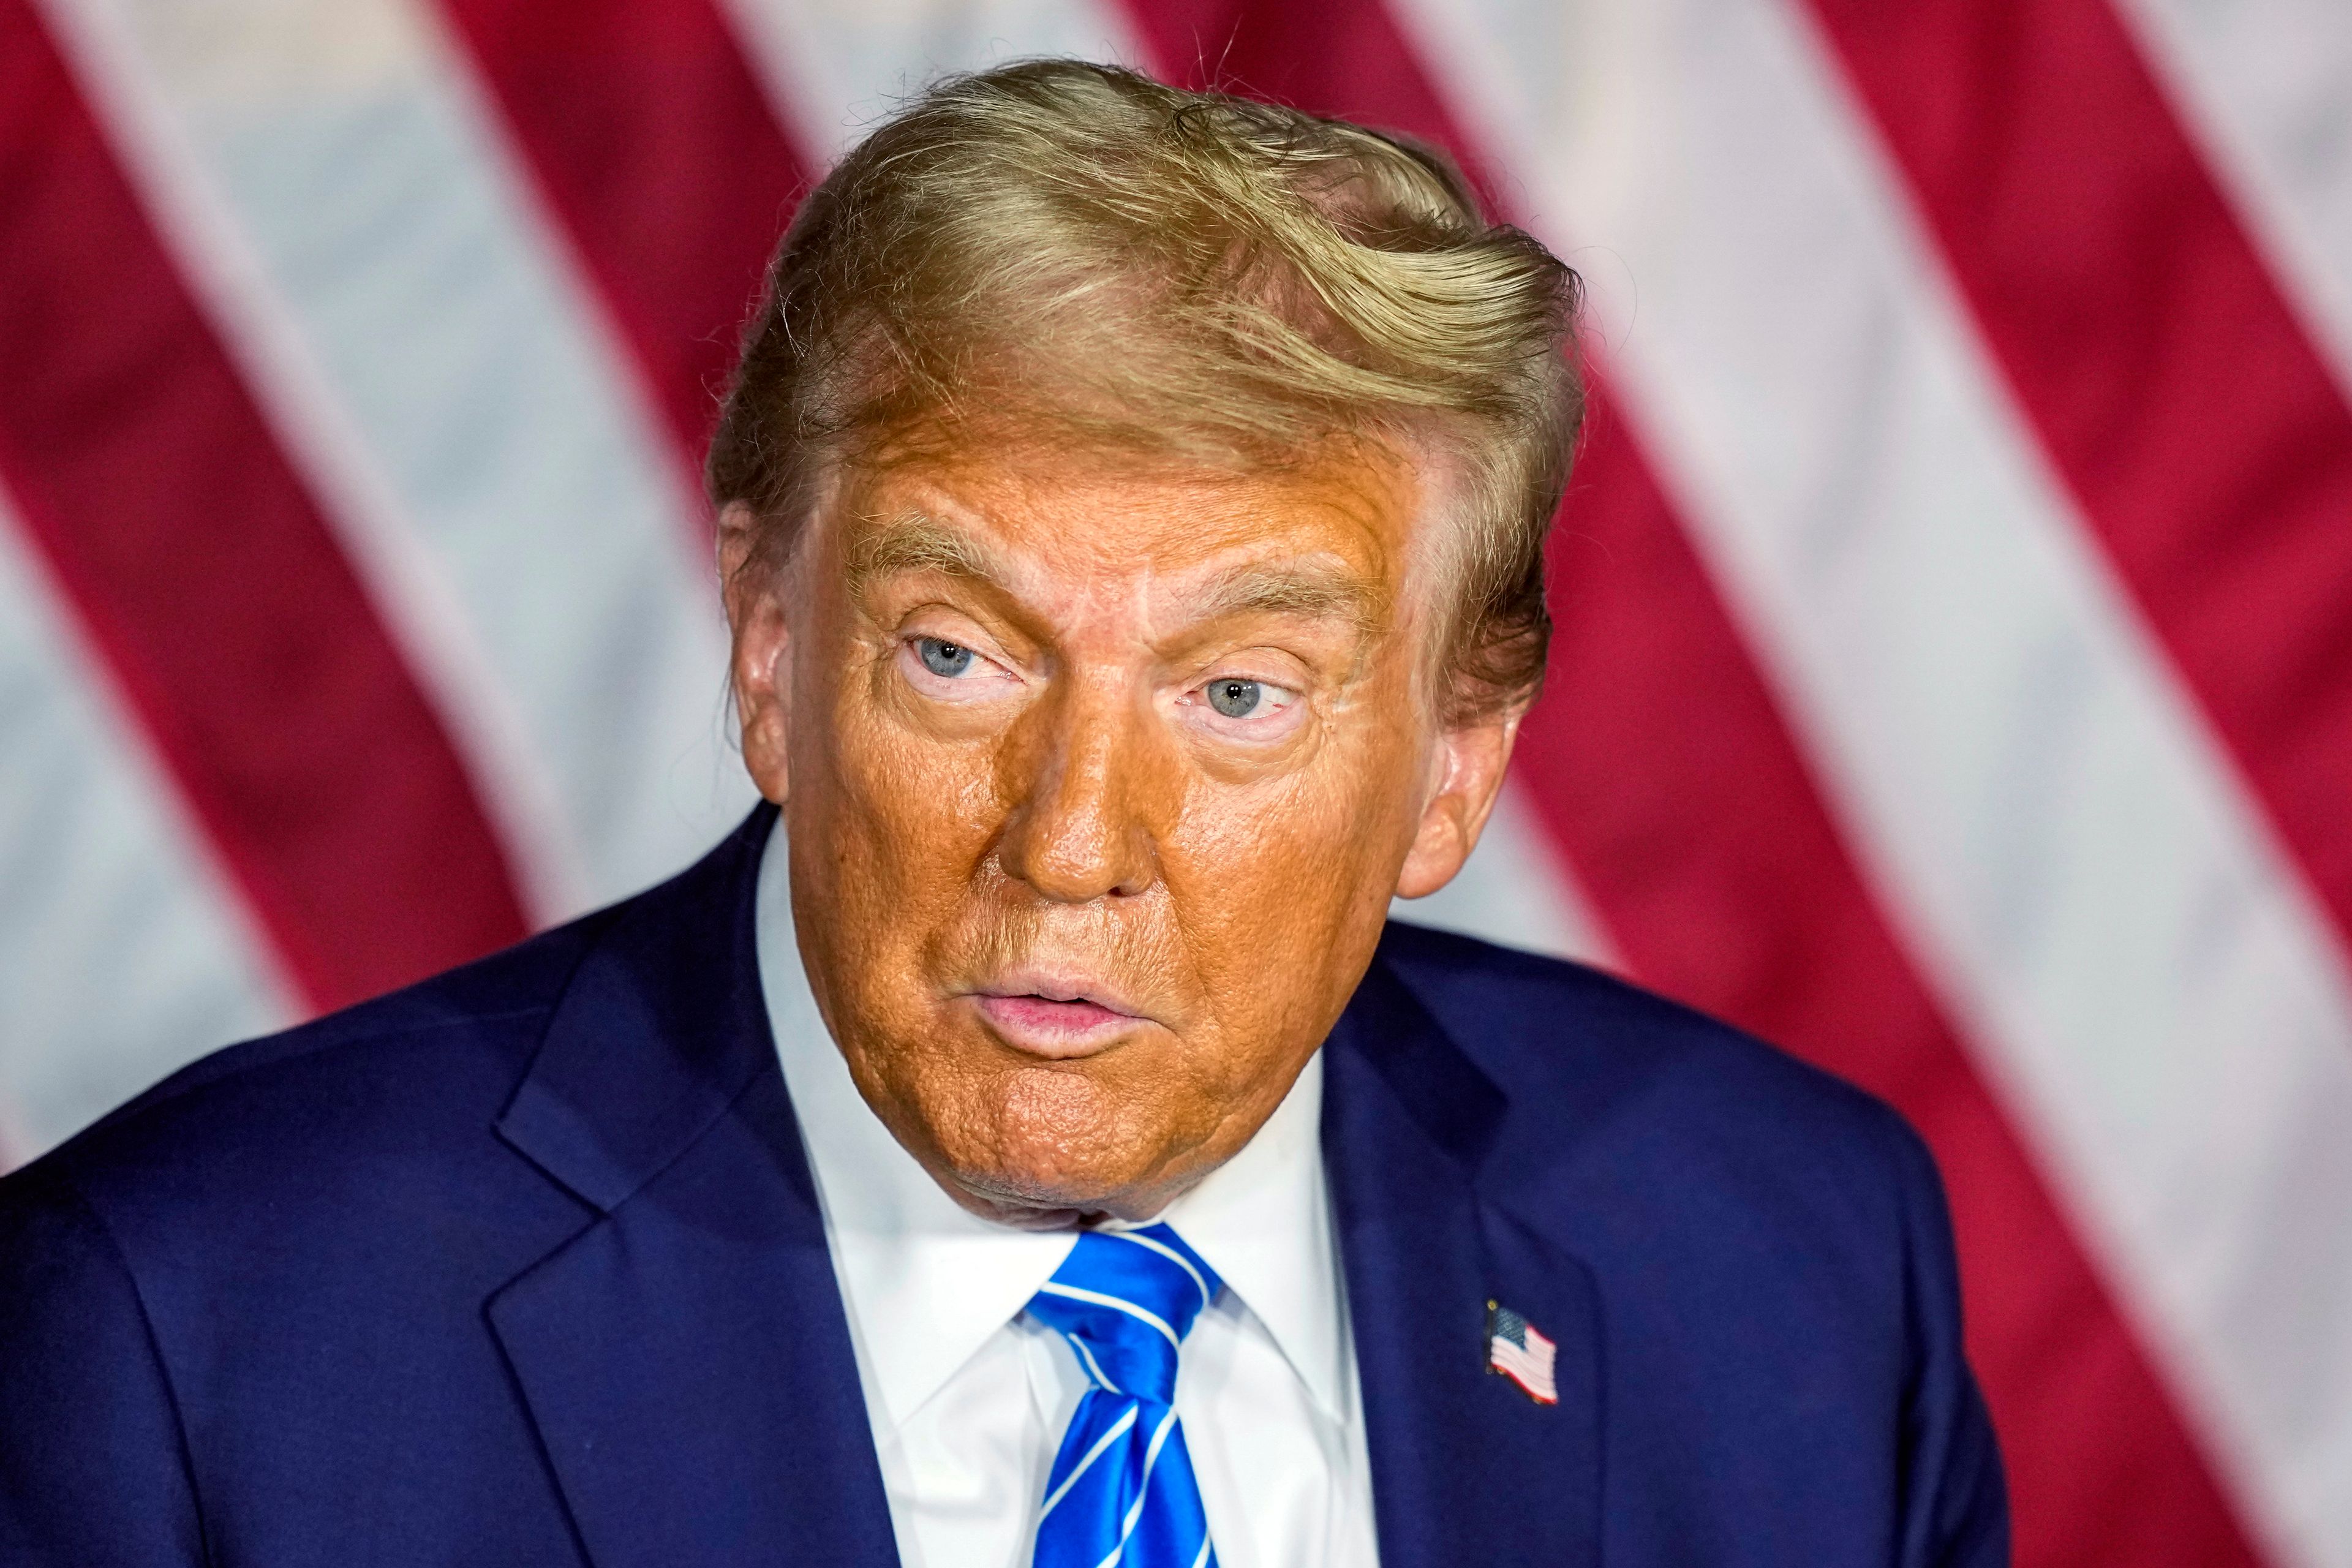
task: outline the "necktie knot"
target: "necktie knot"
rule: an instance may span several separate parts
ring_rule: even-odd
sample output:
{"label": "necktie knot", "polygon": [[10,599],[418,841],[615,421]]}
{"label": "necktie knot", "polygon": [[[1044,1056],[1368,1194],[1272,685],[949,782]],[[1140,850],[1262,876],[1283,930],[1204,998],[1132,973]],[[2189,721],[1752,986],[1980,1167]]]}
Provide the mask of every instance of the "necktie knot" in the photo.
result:
{"label": "necktie knot", "polygon": [[1196,1320],[1223,1287],[1218,1276],[1166,1225],[1135,1230],[1083,1232],[1064,1264],[1030,1300],[1029,1314],[1066,1337],[1093,1385],[1079,1399],[1048,1476],[1037,1525],[1033,1568],[1213,1568],[1216,1563],[1198,1487],[1173,1403],[1179,1348]]}
{"label": "necktie knot", "polygon": [[1093,1384],[1107,1392],[1166,1405],[1172,1404],[1179,1350],[1194,1321],[1223,1287],[1219,1277],[1166,1224],[1134,1230],[1083,1232],[1068,1258],[1028,1304],[1031,1315],[1065,1336]]}

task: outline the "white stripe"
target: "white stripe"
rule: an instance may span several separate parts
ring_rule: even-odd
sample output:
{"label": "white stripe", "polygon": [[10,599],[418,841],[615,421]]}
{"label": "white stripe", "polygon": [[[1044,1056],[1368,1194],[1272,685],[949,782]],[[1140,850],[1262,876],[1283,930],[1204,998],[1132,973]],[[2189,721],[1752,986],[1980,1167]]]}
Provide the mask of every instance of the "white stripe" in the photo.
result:
{"label": "white stripe", "polygon": [[1513,1359],[1526,1365],[1549,1372],[1556,1360],[1556,1348],[1549,1344],[1520,1346],[1498,1336],[1492,1343],[1493,1353],[1497,1360]]}
{"label": "white stripe", "polygon": [[1203,1277],[1181,1254],[1153,1238],[1137,1232],[1121,1230],[1106,1230],[1098,1233],[1114,1238],[1131,1242],[1148,1248],[1177,1264],[1194,1282],[1205,1309],[1212,1301],[1212,1294]]}
{"label": "white stripe", "polygon": [[1870,871],[2135,1318],[2257,1528],[2291,1561],[2352,1562],[2340,1478],[2352,1471],[2352,1232],[2317,1194],[2352,1191],[2352,999],[2331,937],[2040,458],[1838,75],[1783,4],[1744,0],[1530,9],[1497,0],[1438,9],[1416,0],[1414,29],[1464,113],[1508,154],[1546,231],[1576,215],[1621,394],[1628,399],[1802,730]]}
{"label": "white stripe", "polygon": [[2237,215],[2261,247],[2344,384],[2352,385],[2352,11],[2336,0],[2118,0],[2118,12],[2138,35],[2182,116],[2200,142]]}
{"label": "white stripe", "polygon": [[415,0],[223,0],[194,12],[157,0],[49,0],[119,121],[135,127],[133,160],[273,419],[320,489],[354,561],[478,777],[542,920],[646,886],[691,858],[748,806],[751,794],[723,728],[724,640],[707,562],[678,469],[593,301],[431,8]]}
{"label": "white stripe", "polygon": [[1139,1406],[1129,1406],[1087,1452],[1065,1479],[1047,1498],[1041,1508],[1039,1518],[1041,1524],[1090,1467],[1115,1441],[1134,1425]]}
{"label": "white stripe", "polygon": [[971,0],[951,5],[895,3],[887,0],[724,0],[782,111],[820,165],[828,165],[901,99],[940,73],[984,67],[1027,56],[1062,55],[1136,62],[1142,53],[1131,29],[1116,7],[1089,5],[1082,0]]}
{"label": "white stripe", "polygon": [[1040,1289],[1043,1292],[1113,1308],[1149,1324],[1162,1334],[1171,1345],[1181,1349],[1181,1339],[1168,1323],[1141,1307],[1115,1296],[1049,1281]]}
{"label": "white stripe", "polygon": [[1192,1568],[1202,1568],[1209,1559],[1212,1549],[1212,1539],[1205,1534],[1201,1549],[1194,1561]]}
{"label": "white stripe", "polygon": [[1503,1342],[1498,1342],[1493,1350],[1492,1363],[1499,1370],[1516,1376],[1546,1396],[1556,1397],[1553,1368],[1549,1359],[1534,1357]]}
{"label": "white stripe", "polygon": [[[574,904],[576,878],[560,837],[546,831],[553,793],[539,761],[514,741],[520,731],[488,678],[483,653],[431,563],[402,527],[385,478],[330,389],[326,375],[268,278],[266,266],[171,106],[134,23],[159,19],[156,8],[108,0],[37,0],[113,139],[125,168],[185,279],[223,336],[224,346],[295,468],[304,476],[433,708],[468,763],[517,873],[526,908],[543,914]],[[174,37],[163,56],[177,64],[205,58],[220,40]]]}
{"label": "white stripe", "polygon": [[1065,1337],[1084,1363],[1095,1382],[1106,1391],[1117,1394],[1124,1392],[1108,1377],[1082,1340],[1076,1333],[1066,1333]]}
{"label": "white stripe", "polygon": [[1150,1441],[1138,1490],[1139,1494],[1126,1516],[1118,1543],[1096,1568],[1111,1568],[1121,1557],[1150,1498],[1150,1482],[1164,1444],[1174,1427],[1177,1418],[1175,1411],[1171,1407]]}
{"label": "white stripe", "polygon": [[275,969],[274,951],[257,929],[128,707],[116,700],[110,676],[56,594],[5,496],[0,496],[0,1100],[6,1100],[8,1141],[0,1165],[33,1156],[208,1048],[281,1026],[297,1014],[296,986]]}

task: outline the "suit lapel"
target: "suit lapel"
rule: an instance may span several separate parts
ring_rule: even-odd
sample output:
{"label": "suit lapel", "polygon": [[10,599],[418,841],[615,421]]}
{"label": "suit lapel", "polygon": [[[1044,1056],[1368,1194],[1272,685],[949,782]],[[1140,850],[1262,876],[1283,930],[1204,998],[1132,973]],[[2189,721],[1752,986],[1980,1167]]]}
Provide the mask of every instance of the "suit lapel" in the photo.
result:
{"label": "suit lapel", "polygon": [[698,868],[622,910],[576,974],[499,1131],[509,1143],[600,1212],[577,1237],[501,1289],[488,1310],[586,1549],[599,1568],[717,1563],[893,1564],[897,1556],[868,1420],[819,1207],[772,1047],[759,987],[751,914],[756,867],[774,814],[764,810]]}
{"label": "suit lapel", "polygon": [[[1463,1563],[1590,1564],[1599,1562],[1601,1390],[1598,1297],[1588,1268],[1479,1196],[1474,1177],[1507,1108],[1503,1093],[1460,1053],[1418,1001],[1377,961],[1328,1045],[1324,1136],[1367,1422],[1381,1557],[1385,1568],[1432,1568]],[[1520,1313],[1557,1344],[1558,1405],[1539,1405],[1485,1367],[1486,1305],[1492,1299]]]}

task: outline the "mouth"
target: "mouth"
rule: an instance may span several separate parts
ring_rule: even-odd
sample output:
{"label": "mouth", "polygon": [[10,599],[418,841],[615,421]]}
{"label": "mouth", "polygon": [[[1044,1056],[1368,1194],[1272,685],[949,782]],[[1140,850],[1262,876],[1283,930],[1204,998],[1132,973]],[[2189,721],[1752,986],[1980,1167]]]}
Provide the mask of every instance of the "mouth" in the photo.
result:
{"label": "mouth", "polygon": [[1015,973],[971,993],[971,998],[995,1035],[1015,1048],[1047,1059],[1066,1060],[1097,1054],[1148,1019],[1136,1007],[1113,993],[1088,982],[1040,973]]}

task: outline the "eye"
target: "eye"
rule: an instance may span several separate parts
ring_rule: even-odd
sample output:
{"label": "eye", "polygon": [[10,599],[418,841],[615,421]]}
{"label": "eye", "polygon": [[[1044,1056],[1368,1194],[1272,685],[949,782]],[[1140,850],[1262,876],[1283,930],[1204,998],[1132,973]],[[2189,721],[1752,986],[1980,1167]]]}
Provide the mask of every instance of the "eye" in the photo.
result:
{"label": "eye", "polygon": [[1268,742],[1288,732],[1306,713],[1301,692],[1273,682],[1241,675],[1220,675],[1194,689],[1189,699],[1207,710],[1202,714],[1212,731],[1240,739]]}
{"label": "eye", "polygon": [[972,667],[975,656],[970,648],[937,637],[916,637],[913,641],[918,655],[926,668],[934,675],[952,679],[964,674]]}
{"label": "eye", "polygon": [[993,652],[984,652],[967,643],[937,635],[910,635],[900,637],[894,661],[901,679],[929,701],[960,704],[992,701],[1019,692],[1024,683]]}
{"label": "eye", "polygon": [[1211,706],[1220,714],[1232,719],[1245,719],[1266,704],[1266,688],[1259,681],[1228,678],[1212,681],[1203,690]]}

